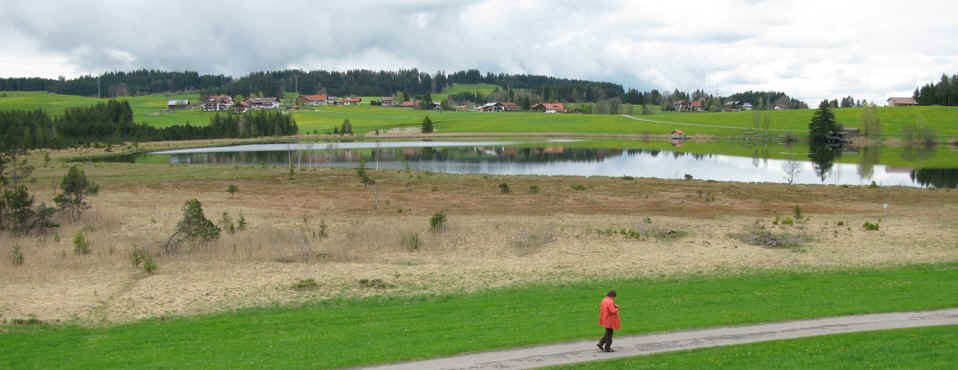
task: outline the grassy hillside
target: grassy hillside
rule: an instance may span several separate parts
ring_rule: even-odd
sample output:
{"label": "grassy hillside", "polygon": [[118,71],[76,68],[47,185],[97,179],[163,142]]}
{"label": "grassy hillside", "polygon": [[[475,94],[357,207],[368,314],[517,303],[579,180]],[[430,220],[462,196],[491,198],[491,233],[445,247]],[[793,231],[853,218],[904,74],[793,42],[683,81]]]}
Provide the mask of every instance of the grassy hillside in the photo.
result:
{"label": "grassy hillside", "polygon": [[958,306],[958,269],[952,264],[896,268],[822,272],[768,272],[718,277],[697,276],[674,279],[649,279],[532,286],[493,290],[481,293],[424,298],[380,298],[330,301],[297,308],[266,308],[198,317],[157,320],[97,328],[65,326],[2,327],[0,335],[0,368],[50,368],[65,365],[81,368],[121,367],[126,368],[180,368],[341,367],[435,357],[449,354],[586,338],[597,338],[601,332],[595,321],[597,302],[610,287],[619,290],[618,303],[625,313],[621,335],[704,327],[864,313],[946,308]]}
{"label": "grassy hillside", "polygon": [[[159,127],[164,127],[176,124],[183,124],[188,122],[194,125],[207,125],[212,114],[198,110],[188,110],[173,112],[165,112],[168,100],[177,99],[188,99],[192,101],[198,101],[200,97],[196,94],[175,94],[167,95],[158,94],[142,96],[117,98],[129,102],[134,112],[134,121],[146,123]],[[6,97],[0,97],[0,110],[24,109],[29,110],[40,109],[52,114],[60,114],[67,108],[72,107],[93,105],[100,102],[105,102],[110,99],[101,99],[71,95],[65,95],[43,92],[1,92],[0,96],[6,95]]]}
{"label": "grassy hillside", "polygon": [[497,85],[491,84],[454,84],[443,89],[442,93],[431,94],[433,101],[440,101],[445,100],[448,96],[464,92],[478,92],[484,95],[486,95],[501,87]]}

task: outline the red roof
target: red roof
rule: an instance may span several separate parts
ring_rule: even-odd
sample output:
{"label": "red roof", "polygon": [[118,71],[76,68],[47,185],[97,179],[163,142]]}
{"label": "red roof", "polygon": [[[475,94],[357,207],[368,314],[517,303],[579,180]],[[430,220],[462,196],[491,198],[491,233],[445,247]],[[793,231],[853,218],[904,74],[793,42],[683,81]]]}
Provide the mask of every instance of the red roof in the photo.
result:
{"label": "red roof", "polygon": [[311,95],[302,95],[300,96],[303,100],[308,101],[320,101],[324,102],[327,98],[327,94],[313,94]]}
{"label": "red roof", "polygon": [[691,104],[692,107],[702,107],[704,104],[704,102],[700,100],[698,101],[693,101]]}
{"label": "red roof", "polygon": [[411,101],[406,101],[401,103],[400,106],[403,107],[415,107],[418,105],[417,102],[413,101],[409,100]]}
{"label": "red roof", "polygon": [[517,104],[510,102],[503,102],[501,103],[506,110],[519,110],[519,106]]}

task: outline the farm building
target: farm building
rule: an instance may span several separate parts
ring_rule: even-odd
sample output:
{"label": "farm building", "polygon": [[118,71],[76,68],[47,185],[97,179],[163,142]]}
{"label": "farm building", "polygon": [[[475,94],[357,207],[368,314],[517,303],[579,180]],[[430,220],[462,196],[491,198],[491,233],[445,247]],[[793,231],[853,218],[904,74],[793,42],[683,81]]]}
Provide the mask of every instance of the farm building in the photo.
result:
{"label": "farm building", "polygon": [[490,102],[477,107],[477,110],[481,112],[500,112],[505,111],[503,104],[498,102]]}
{"label": "farm building", "polygon": [[566,109],[562,103],[540,103],[532,106],[531,110],[535,111],[539,111],[551,113],[562,113],[566,112]]}
{"label": "farm building", "polygon": [[319,93],[321,94],[302,95],[297,98],[297,103],[300,104],[316,106],[319,105],[325,105],[327,102],[327,94],[323,93]]}
{"label": "farm building", "polygon": [[264,97],[262,98],[252,98],[248,99],[249,109],[278,109],[280,105],[277,98],[273,97]]}
{"label": "farm building", "polygon": [[690,104],[690,108],[692,111],[701,112],[704,110],[705,106],[705,102],[701,100],[695,100],[697,101],[692,101]]}
{"label": "farm building", "polygon": [[234,104],[232,97],[225,95],[208,96],[203,105],[203,111],[212,112],[216,112],[229,110]]}
{"label": "farm building", "polygon": [[512,102],[502,102],[501,104],[503,107],[505,111],[509,112],[520,111],[520,107],[516,104]]}
{"label": "farm building", "polygon": [[689,102],[685,100],[680,100],[678,101],[673,103],[673,109],[678,112],[689,111],[691,106]]}
{"label": "farm building", "polygon": [[390,106],[394,105],[394,98],[390,96],[388,97],[381,97],[380,100],[380,104],[383,106]]}
{"label": "farm building", "polygon": [[410,100],[408,101],[407,101],[400,103],[400,106],[404,108],[416,108],[418,105],[418,101],[414,101]]}
{"label": "farm building", "polygon": [[911,106],[918,105],[918,102],[914,98],[906,97],[891,97],[887,99],[887,105],[892,107],[899,106]]}
{"label": "farm building", "polygon": [[172,110],[189,108],[189,100],[169,100],[168,103],[168,109]]}
{"label": "farm building", "polygon": [[360,97],[356,96],[351,96],[343,99],[343,104],[346,105],[358,105],[360,104],[362,100]]}

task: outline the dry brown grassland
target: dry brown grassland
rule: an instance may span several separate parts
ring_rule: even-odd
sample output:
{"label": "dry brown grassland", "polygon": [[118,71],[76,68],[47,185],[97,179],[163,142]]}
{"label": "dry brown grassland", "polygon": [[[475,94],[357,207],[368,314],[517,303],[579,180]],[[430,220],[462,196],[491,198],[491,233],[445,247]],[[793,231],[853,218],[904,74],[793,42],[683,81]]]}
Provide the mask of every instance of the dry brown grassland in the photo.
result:
{"label": "dry brown grassland", "polygon": [[[194,314],[258,305],[295,303],[336,297],[431,294],[477,290],[523,283],[724,273],[756,269],[817,269],[957,261],[958,257],[958,191],[915,189],[725,183],[645,179],[553,177],[506,177],[369,170],[377,185],[365,189],[352,169],[299,170],[291,180],[284,168],[110,164],[82,164],[88,176],[101,184],[101,193],[77,224],[60,218],[61,227],[45,237],[0,236],[0,320],[33,317],[46,321],[66,321],[94,325],[168,315]],[[224,211],[235,219],[242,213],[250,228],[208,244],[185,247],[175,254],[162,254],[162,246],[179,220],[184,201],[199,198],[209,219],[218,221]],[[32,187],[39,200],[52,200],[56,180],[66,172],[65,164],[34,159],[38,181]],[[774,236],[800,236],[808,240],[796,246],[750,245],[736,235],[764,232]],[[155,254],[158,268],[153,275],[133,266],[129,256],[134,245]],[[91,255],[73,255],[72,236],[81,229],[90,241]],[[429,230],[429,216],[448,209],[448,227],[440,234]],[[16,267],[9,258],[15,245],[23,251],[24,264]],[[291,289],[297,281],[312,278],[318,285],[312,289]],[[801,222],[785,225],[797,205],[805,217]],[[412,235],[419,236],[416,250],[401,240]],[[864,221],[880,224],[879,231],[864,231]],[[233,198],[225,190],[234,183],[240,190]],[[498,184],[508,182],[511,193],[501,194]],[[327,224],[328,237],[320,235],[320,224]]]}

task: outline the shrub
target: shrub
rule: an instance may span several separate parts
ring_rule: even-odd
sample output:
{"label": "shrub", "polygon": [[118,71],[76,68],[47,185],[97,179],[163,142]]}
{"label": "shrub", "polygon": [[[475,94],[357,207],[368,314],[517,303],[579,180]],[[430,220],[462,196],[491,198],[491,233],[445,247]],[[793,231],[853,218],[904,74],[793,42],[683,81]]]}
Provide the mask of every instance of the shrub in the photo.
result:
{"label": "shrub", "polygon": [[319,238],[327,238],[328,236],[328,227],[324,220],[321,220],[318,233],[317,236]]}
{"label": "shrub", "polygon": [[135,267],[138,267],[145,262],[148,252],[143,249],[138,248],[137,246],[133,246],[130,256],[132,265]]}
{"label": "shrub", "polygon": [[238,192],[238,187],[234,184],[230,184],[227,188],[227,190],[226,190],[230,195],[231,199],[233,197],[236,192]]}
{"label": "shrub", "polygon": [[874,223],[868,222],[866,221],[863,225],[863,229],[866,231],[878,231],[880,227],[878,223]]}
{"label": "shrub", "polygon": [[18,266],[23,265],[24,261],[24,257],[19,246],[14,246],[12,250],[11,259],[12,257],[11,261],[14,266]]}
{"label": "shrub", "polygon": [[784,225],[792,225],[794,224],[794,220],[790,217],[786,217],[781,220],[781,224]]}
{"label": "shrub", "polygon": [[69,214],[74,222],[79,218],[83,210],[90,207],[86,199],[88,196],[97,194],[99,189],[98,185],[88,180],[84,172],[73,165],[62,179],[60,186],[62,193],[56,196],[54,200],[58,207]]}
{"label": "shrub", "polygon": [[222,229],[227,231],[228,233],[232,234],[236,232],[236,228],[234,224],[231,216],[229,216],[227,212],[223,212],[220,222],[220,225]]}
{"label": "shrub", "polygon": [[320,286],[314,279],[310,278],[311,279],[305,279],[299,280],[292,285],[291,289],[299,291],[312,290],[316,289]]}
{"label": "shrub", "polygon": [[183,208],[183,217],[179,222],[174,233],[168,240],[164,248],[168,252],[173,252],[179,244],[185,241],[197,241],[206,242],[218,239],[222,230],[211,221],[205,217],[201,203],[196,199],[191,199],[184,204]]}
{"label": "shrub", "polygon": [[506,183],[502,183],[498,185],[499,188],[501,193],[509,193],[510,191],[509,185]]}
{"label": "shrub", "polygon": [[800,207],[796,205],[793,209],[793,213],[795,220],[801,220],[802,218],[802,211]]}
{"label": "shrub", "polygon": [[689,174],[686,174],[685,173],[684,178],[686,181],[690,181],[694,179],[694,177],[693,176]]}
{"label": "shrub", "polygon": [[621,179],[629,181],[631,181],[635,179],[634,177],[626,175],[627,176],[622,176]]}
{"label": "shrub", "polygon": [[243,214],[241,212],[237,223],[237,227],[238,231],[245,231],[248,225]]}
{"label": "shrub", "polygon": [[411,233],[404,233],[401,237],[401,244],[402,248],[408,251],[416,251],[420,249],[422,242],[418,233],[413,232]]}
{"label": "shrub", "polygon": [[143,255],[143,268],[146,273],[152,275],[156,271],[158,267],[153,258],[151,254],[147,253]]}
{"label": "shrub", "polygon": [[380,279],[360,279],[358,282],[361,287],[379,289],[385,289],[390,288],[395,286]]}
{"label": "shrub", "polygon": [[586,187],[580,184],[575,184],[571,186],[572,189],[578,191],[582,191],[586,190]]}
{"label": "shrub", "polygon": [[76,233],[73,239],[74,251],[75,255],[85,255],[90,253],[90,248],[89,243],[82,231]]}
{"label": "shrub", "polygon": [[430,218],[430,230],[434,232],[441,232],[445,229],[447,222],[446,209],[441,211],[437,212]]}
{"label": "shrub", "polygon": [[529,193],[535,194],[540,192],[540,189],[538,185],[531,185],[529,188]]}

